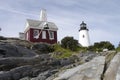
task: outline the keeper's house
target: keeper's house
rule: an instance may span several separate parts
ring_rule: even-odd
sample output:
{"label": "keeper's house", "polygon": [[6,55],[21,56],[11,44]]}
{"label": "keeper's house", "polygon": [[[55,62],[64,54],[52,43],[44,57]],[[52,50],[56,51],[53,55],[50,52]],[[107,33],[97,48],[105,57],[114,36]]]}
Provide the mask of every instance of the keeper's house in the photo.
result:
{"label": "keeper's house", "polygon": [[47,14],[45,9],[42,9],[41,12],[40,16],[40,20],[37,20],[27,19],[26,27],[24,33],[22,34],[21,32],[19,35],[21,39],[23,39],[27,40],[31,42],[39,42],[52,44],[57,43],[57,31],[58,29],[56,25],[52,22],[48,22],[47,19]]}

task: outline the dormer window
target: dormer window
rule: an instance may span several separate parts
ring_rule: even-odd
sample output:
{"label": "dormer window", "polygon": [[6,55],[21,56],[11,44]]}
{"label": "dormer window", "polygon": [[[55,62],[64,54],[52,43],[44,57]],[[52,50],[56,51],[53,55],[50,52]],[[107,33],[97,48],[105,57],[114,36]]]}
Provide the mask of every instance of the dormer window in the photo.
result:
{"label": "dormer window", "polygon": [[44,24],[44,29],[49,29],[48,24],[46,21]]}
{"label": "dormer window", "polygon": [[49,27],[48,26],[44,26],[44,29],[49,29]]}

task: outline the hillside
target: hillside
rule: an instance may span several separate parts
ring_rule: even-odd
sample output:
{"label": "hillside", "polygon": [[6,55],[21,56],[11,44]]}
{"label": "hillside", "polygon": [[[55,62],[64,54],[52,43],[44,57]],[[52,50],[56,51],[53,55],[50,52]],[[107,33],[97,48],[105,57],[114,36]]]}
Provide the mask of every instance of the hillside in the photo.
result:
{"label": "hillside", "polygon": [[[116,56],[116,51],[112,51],[97,53],[88,51],[86,52],[85,53],[84,49],[78,49],[78,51],[71,51],[67,49],[61,48],[58,44],[54,45],[50,45],[41,43],[33,43],[15,38],[8,38],[0,37],[0,80],[104,80],[110,80],[108,77],[108,75],[110,79],[110,77],[113,73],[114,74],[111,79],[112,80],[117,76],[118,79],[115,80],[119,80],[119,78],[117,74],[119,74],[117,71],[119,67],[119,52]],[[110,71],[112,73],[107,73]],[[115,59],[114,57],[115,55]],[[117,59],[116,57],[117,55]]]}

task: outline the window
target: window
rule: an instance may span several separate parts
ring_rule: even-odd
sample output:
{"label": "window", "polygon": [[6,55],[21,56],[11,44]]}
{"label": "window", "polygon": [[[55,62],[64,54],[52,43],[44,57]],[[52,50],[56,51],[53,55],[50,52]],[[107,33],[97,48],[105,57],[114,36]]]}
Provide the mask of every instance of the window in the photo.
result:
{"label": "window", "polygon": [[83,39],[85,37],[83,34]]}
{"label": "window", "polygon": [[46,31],[42,31],[42,39],[46,39]]}
{"label": "window", "polygon": [[50,39],[54,39],[54,32],[52,31],[50,31],[49,36]]}
{"label": "window", "polygon": [[37,38],[39,34],[39,30],[33,30],[33,38]]}

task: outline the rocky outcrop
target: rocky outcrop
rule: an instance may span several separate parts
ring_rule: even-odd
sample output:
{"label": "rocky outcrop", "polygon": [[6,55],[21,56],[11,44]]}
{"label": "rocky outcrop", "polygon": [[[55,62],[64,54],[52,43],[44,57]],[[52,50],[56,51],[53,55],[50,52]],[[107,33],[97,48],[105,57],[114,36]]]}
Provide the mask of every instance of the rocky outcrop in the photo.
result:
{"label": "rocky outcrop", "polygon": [[24,47],[11,44],[7,43],[1,43],[0,46],[0,57],[31,57],[36,56],[36,53],[33,51],[29,49],[25,48]]}
{"label": "rocky outcrop", "polygon": [[61,67],[60,61],[52,58],[49,58],[51,57],[47,54],[42,54],[44,55],[40,55],[35,57],[27,58],[29,57],[18,57],[14,58],[16,57],[2,58],[0,60],[0,71],[3,71],[0,74],[0,80],[19,80],[19,79],[27,76],[34,77],[39,76],[37,75],[42,76],[44,75],[46,78],[54,74],[57,70],[54,70]]}
{"label": "rocky outcrop", "polygon": [[93,60],[89,62],[82,65],[80,65],[71,69],[69,69],[59,74],[57,78],[56,78],[52,80],[101,80],[101,76],[103,72],[105,61],[105,57],[101,56],[94,58]]}
{"label": "rocky outcrop", "polygon": [[117,53],[111,61],[109,66],[105,73],[104,78],[104,80],[120,80],[120,53]]}
{"label": "rocky outcrop", "polygon": [[[54,48],[50,45],[41,43],[32,43],[28,41],[20,40],[16,38],[8,38],[0,37],[0,80],[120,80],[120,53],[116,54],[115,50],[114,52],[112,52],[110,51],[98,53],[90,52],[89,51],[85,53],[81,52],[77,54],[75,54],[70,57],[66,58],[58,59],[51,55],[53,55],[54,54],[59,56],[60,55],[59,52],[52,52]],[[114,56],[115,54],[115,58]]]}
{"label": "rocky outcrop", "polygon": [[[57,60],[53,58],[50,58],[50,55],[46,54],[42,54],[44,55],[29,58],[25,57],[21,57],[15,58],[16,57],[5,58],[1,58],[0,61],[0,70],[3,66],[3,68],[7,67],[5,68],[9,69],[7,68],[13,65],[17,65],[16,66],[12,68],[8,71],[4,71],[0,72],[0,80],[32,80],[103,80],[103,78],[106,80],[110,80],[106,78],[106,75],[109,75],[108,77],[112,75],[110,75],[109,74],[109,67],[112,65],[114,66],[112,68],[117,68],[120,66],[116,67],[115,67],[116,63],[116,61],[120,61],[119,60],[119,55],[120,53],[118,53],[113,59],[108,67],[107,71],[104,70],[107,70],[103,67],[105,67],[105,56],[99,56],[92,59],[92,60],[81,65],[75,65],[76,67],[63,71],[58,74],[58,76],[57,78],[55,73],[58,72],[61,67],[63,67],[64,63],[63,64],[64,60]],[[119,68],[115,74],[115,77],[119,80]],[[70,61],[65,59],[65,63],[67,63]],[[115,71],[114,70],[110,70],[111,73]],[[103,73],[106,72],[104,78],[103,75]],[[115,80],[116,79],[111,78],[111,80]],[[110,64],[114,62],[115,62],[114,64]],[[118,65],[120,63],[118,62],[117,62]],[[30,78],[30,77],[34,77],[35,78]],[[113,78],[113,73],[112,76]],[[82,57],[84,57],[83,55]],[[114,59],[115,57],[115,61]],[[71,64],[73,65],[75,64]],[[65,66],[66,68],[66,65]],[[20,66],[22,67],[19,67]],[[26,78],[23,78],[24,77]],[[23,79],[20,79],[21,78]]]}
{"label": "rocky outcrop", "polygon": [[1,72],[0,75],[0,80],[18,80],[24,76],[25,78],[25,76],[29,76],[31,73],[32,66],[26,65],[27,66],[23,66],[13,69],[9,70],[11,71]]}
{"label": "rocky outcrop", "polygon": [[56,70],[49,70],[44,72],[40,74],[36,77],[34,78],[29,79],[31,80],[45,80],[49,77],[56,73],[57,72],[58,72],[57,68]]}
{"label": "rocky outcrop", "polygon": [[30,77],[23,77],[25,78],[21,78],[20,80],[30,80]]}

